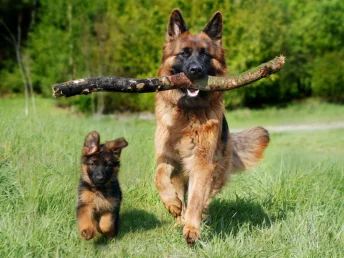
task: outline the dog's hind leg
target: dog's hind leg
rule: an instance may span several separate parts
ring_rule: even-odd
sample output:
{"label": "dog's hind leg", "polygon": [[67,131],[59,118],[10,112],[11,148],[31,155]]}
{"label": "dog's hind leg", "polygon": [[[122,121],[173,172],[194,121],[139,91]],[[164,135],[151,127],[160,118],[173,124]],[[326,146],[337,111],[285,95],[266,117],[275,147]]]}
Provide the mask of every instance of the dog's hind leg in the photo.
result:
{"label": "dog's hind leg", "polygon": [[179,180],[175,177],[172,183],[172,176],[177,173],[179,169],[178,163],[172,160],[167,157],[160,157],[158,160],[158,164],[156,172],[155,181],[160,197],[166,208],[174,217],[181,217],[183,209],[184,203],[184,198],[180,198],[183,194]]}
{"label": "dog's hind leg", "polygon": [[212,199],[217,193],[219,193],[228,180],[229,174],[223,167],[217,169],[216,170],[213,175],[217,174],[217,176],[213,176],[212,181],[210,192],[210,193],[207,199],[205,200],[202,214],[202,218],[204,219],[208,217],[209,209]]}

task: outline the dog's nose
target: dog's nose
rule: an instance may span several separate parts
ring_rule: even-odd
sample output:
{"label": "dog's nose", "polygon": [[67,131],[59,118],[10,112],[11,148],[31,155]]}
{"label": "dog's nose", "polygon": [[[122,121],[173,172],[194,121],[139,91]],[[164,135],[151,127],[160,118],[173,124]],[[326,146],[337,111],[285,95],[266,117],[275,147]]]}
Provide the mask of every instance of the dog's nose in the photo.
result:
{"label": "dog's nose", "polygon": [[191,75],[196,76],[200,74],[201,74],[202,69],[201,66],[197,65],[194,65],[190,67],[189,71]]}

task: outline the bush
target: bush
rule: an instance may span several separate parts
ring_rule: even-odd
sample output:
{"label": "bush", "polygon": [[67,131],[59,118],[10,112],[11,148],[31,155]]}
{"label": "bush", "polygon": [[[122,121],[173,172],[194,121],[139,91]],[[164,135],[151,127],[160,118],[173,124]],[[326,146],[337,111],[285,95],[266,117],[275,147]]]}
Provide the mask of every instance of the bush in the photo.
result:
{"label": "bush", "polygon": [[314,69],[312,75],[312,87],[313,95],[335,102],[344,102],[344,71],[343,69],[344,51],[338,51],[334,52],[327,53],[323,56],[317,58],[314,64]]}
{"label": "bush", "polygon": [[[344,45],[344,4],[343,0],[321,1],[275,1],[271,0],[257,1],[221,1],[205,0],[200,4],[195,6],[190,2],[175,0],[168,1],[158,0],[153,2],[129,0],[125,1],[87,0],[66,0],[56,1],[38,0],[35,9],[37,18],[30,32],[26,36],[29,24],[23,23],[22,57],[27,55],[35,91],[46,97],[51,97],[51,86],[55,83],[79,78],[101,76],[117,76],[142,78],[156,76],[162,53],[162,46],[169,16],[173,8],[179,6],[192,33],[201,31],[214,12],[220,10],[223,14],[223,44],[226,50],[226,61],[231,74],[235,74],[254,67],[281,54],[286,55],[287,61],[282,71],[268,79],[257,82],[251,85],[225,94],[225,105],[230,108],[239,106],[258,107],[271,104],[281,103],[314,95],[330,101],[343,102],[342,84],[343,78],[340,68],[344,66],[342,45]],[[154,102],[154,94],[105,94],[105,107],[104,112],[153,110]],[[24,91],[13,50],[7,46],[5,50],[12,55],[0,53],[0,94],[10,94]],[[66,102],[75,104],[83,111],[92,112],[92,99],[95,105],[97,98],[92,98],[70,100]],[[14,18],[22,11],[13,8],[10,12]],[[17,24],[5,18],[13,31]],[[6,8],[12,9],[9,4]],[[7,55],[13,58],[8,60]]]}
{"label": "bush", "polygon": [[0,71],[0,76],[1,80],[0,85],[0,93],[3,94],[8,94],[15,93],[24,92],[24,85],[20,72],[19,67],[14,64],[9,66],[11,67],[7,68]]}

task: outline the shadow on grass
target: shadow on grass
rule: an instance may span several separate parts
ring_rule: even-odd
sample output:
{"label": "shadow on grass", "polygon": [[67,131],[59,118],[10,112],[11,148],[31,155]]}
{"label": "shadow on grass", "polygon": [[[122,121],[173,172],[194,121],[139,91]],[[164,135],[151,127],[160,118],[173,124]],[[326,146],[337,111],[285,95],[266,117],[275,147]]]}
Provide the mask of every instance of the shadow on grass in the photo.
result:
{"label": "shadow on grass", "polygon": [[206,224],[211,228],[212,234],[210,235],[217,235],[221,236],[230,235],[236,236],[242,227],[248,228],[251,232],[253,228],[269,228],[273,222],[280,219],[284,219],[285,216],[283,215],[276,217],[272,217],[267,214],[259,203],[254,201],[245,199],[238,198],[235,200],[223,200],[215,199],[210,206],[209,211],[210,218],[206,219]]}
{"label": "shadow on grass", "polygon": [[126,233],[133,232],[139,232],[148,230],[156,228],[162,225],[161,224],[161,223],[154,214],[146,212],[147,211],[136,209],[132,209],[127,211],[126,211],[121,215],[122,221],[120,231],[120,235],[125,235]]}
{"label": "shadow on grass", "polygon": [[[140,232],[156,228],[162,225],[161,223],[154,214],[149,213],[143,210],[135,209],[131,209],[120,214],[120,226],[118,236],[114,239],[122,239],[125,234],[133,232]],[[94,245],[104,245],[109,243],[114,240],[103,235],[94,241]]]}

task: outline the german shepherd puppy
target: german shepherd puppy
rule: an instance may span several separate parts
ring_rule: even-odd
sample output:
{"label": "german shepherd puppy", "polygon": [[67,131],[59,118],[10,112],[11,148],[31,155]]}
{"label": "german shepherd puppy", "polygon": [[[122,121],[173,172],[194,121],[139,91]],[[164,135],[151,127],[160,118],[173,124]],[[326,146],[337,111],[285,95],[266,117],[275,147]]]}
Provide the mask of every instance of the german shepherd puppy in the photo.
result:
{"label": "german shepherd puppy", "polygon": [[[212,196],[219,192],[228,180],[229,176],[237,171],[251,167],[263,157],[263,153],[269,142],[268,132],[263,127],[256,127],[237,134],[230,134],[224,113],[223,92],[207,92],[194,89],[178,89],[156,93],[156,108],[157,126],[155,134],[155,145],[157,164],[155,181],[161,199],[168,211],[184,224],[183,235],[188,243],[192,243],[200,238],[200,224],[203,212],[207,211]],[[170,17],[163,52],[162,63],[159,70],[159,77],[184,72],[190,79],[195,80],[208,76],[224,76],[227,70],[221,41],[222,35],[222,16],[220,12],[215,13],[201,33],[195,35],[191,34],[179,10],[175,8]],[[185,200],[187,191],[187,206]]]}
{"label": "german shepherd puppy", "polygon": [[126,147],[128,144],[124,138],[121,138],[101,144],[99,133],[93,130],[85,139],[84,146],[82,151],[81,174],[78,189],[77,220],[80,234],[83,239],[87,240],[92,239],[97,231],[110,237],[116,236],[118,232],[119,222],[119,214],[122,195],[118,180],[118,174],[120,163],[120,156],[122,148]]}

